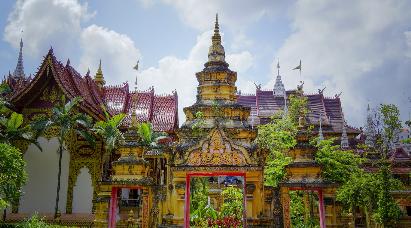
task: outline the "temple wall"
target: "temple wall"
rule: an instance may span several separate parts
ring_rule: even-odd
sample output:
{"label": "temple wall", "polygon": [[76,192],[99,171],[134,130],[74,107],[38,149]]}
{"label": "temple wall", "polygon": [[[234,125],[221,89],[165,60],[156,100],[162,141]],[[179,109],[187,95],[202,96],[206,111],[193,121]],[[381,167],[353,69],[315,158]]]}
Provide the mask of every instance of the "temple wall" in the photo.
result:
{"label": "temple wall", "polygon": [[[24,213],[29,213],[31,214],[35,212],[42,213],[54,213],[56,195],[58,168],[58,142],[57,138],[52,138],[48,140],[44,138],[39,138],[39,143],[43,150],[41,152],[34,144],[30,145],[24,155],[24,159],[26,162],[26,171],[28,175],[28,179],[25,186],[23,188],[23,195],[20,200],[19,212]],[[61,213],[65,213],[68,183],[69,163],[70,156],[67,151],[63,151],[62,162],[62,167],[61,184],[59,206]]]}
{"label": "temple wall", "polygon": [[77,178],[73,191],[73,213],[92,213],[92,209],[93,189],[92,182],[90,173],[88,168],[84,167],[80,169],[80,172]]}

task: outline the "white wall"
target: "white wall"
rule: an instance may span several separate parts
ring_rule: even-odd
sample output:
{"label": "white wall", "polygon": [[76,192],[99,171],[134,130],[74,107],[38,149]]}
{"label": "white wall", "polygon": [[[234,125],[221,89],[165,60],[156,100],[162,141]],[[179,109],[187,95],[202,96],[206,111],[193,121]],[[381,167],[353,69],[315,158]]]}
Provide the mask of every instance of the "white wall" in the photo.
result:
{"label": "white wall", "polygon": [[73,192],[73,203],[72,212],[75,213],[92,213],[92,208],[93,190],[91,176],[88,168],[82,167],[84,168],[81,168],[74,187]]}
{"label": "white wall", "polygon": [[[28,147],[28,149],[24,155],[24,159],[26,162],[26,170],[28,175],[28,179],[25,186],[23,188],[23,195],[21,198],[20,203],[19,212],[24,213],[32,213],[36,212],[43,213],[54,213],[56,194],[58,170],[58,141],[56,137],[49,140],[43,138],[39,138],[39,142],[43,150],[42,152],[35,146],[33,144]],[[60,193],[59,208],[61,213],[65,213],[66,205],[68,182],[69,163],[70,157],[68,151],[63,151],[62,162],[61,184]]]}

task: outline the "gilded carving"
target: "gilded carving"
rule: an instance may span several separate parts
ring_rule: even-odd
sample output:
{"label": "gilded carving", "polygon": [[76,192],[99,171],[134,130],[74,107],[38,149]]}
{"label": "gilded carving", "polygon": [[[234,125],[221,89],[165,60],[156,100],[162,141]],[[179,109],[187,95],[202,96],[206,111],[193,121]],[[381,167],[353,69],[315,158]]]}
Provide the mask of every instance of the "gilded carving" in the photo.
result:
{"label": "gilded carving", "polygon": [[221,165],[240,166],[244,166],[251,163],[247,153],[245,149],[235,145],[232,141],[225,137],[221,130],[214,129],[210,134],[208,139],[200,143],[188,156],[187,165],[194,166],[217,166]]}

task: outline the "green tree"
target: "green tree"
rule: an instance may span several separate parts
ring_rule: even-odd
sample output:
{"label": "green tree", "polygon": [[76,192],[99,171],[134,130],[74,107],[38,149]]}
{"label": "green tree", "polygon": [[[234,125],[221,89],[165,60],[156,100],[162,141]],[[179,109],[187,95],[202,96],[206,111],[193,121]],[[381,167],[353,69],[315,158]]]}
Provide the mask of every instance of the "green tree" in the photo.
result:
{"label": "green tree", "polygon": [[55,209],[54,216],[57,217],[59,210],[58,206],[61,181],[61,166],[63,150],[65,149],[64,143],[66,138],[73,132],[81,136],[89,142],[94,147],[94,137],[90,134],[89,130],[92,125],[92,121],[91,117],[83,113],[78,112],[77,108],[82,100],[80,97],[76,97],[71,100],[67,102],[65,96],[62,96],[61,101],[56,106],[52,108],[52,113],[49,118],[40,120],[32,123],[33,128],[42,132],[45,130],[52,128],[58,128],[58,133],[57,137],[59,145],[58,152],[59,157],[58,164],[58,169],[56,197]]}
{"label": "green tree", "polygon": [[341,150],[339,145],[335,143],[335,139],[326,139],[320,141],[316,139],[311,141],[317,147],[317,151],[315,155],[315,160],[321,165],[322,169],[322,176],[331,181],[338,183],[344,183],[348,181],[352,176],[352,174],[361,172],[360,166],[364,160],[363,158],[356,154],[351,150]]}
{"label": "green tree", "polygon": [[396,186],[398,182],[392,179],[391,164],[388,158],[388,154],[393,148],[393,147],[397,132],[399,132],[402,125],[399,116],[399,110],[394,104],[380,104],[379,111],[380,120],[376,121],[379,123],[380,134],[378,135],[375,149],[380,152],[381,158],[377,165],[379,166],[379,178],[381,179],[381,183],[379,186],[378,207],[376,211],[375,217],[377,221],[387,227],[393,227],[398,220],[401,214],[401,212],[393,197],[390,192],[395,189],[399,189],[400,186]]}
{"label": "green tree", "polygon": [[104,143],[105,152],[103,155],[102,169],[103,175],[102,174],[103,179],[107,179],[108,177],[109,162],[111,154],[118,145],[119,142],[124,139],[123,134],[119,128],[126,114],[122,113],[112,116],[110,116],[107,112],[103,106],[104,113],[105,111],[106,120],[99,121],[94,124],[92,130],[103,139]]}
{"label": "green tree", "polygon": [[256,141],[260,148],[269,152],[265,161],[264,176],[264,181],[266,185],[276,187],[282,181],[285,176],[285,166],[289,164],[292,160],[287,154],[289,150],[295,146],[297,142],[296,138],[298,131],[298,123],[300,117],[304,117],[308,113],[307,102],[307,98],[296,95],[291,95],[289,98],[289,108],[287,113],[283,113],[281,112],[272,116],[270,123],[258,126],[258,133]]}
{"label": "green tree", "polygon": [[221,193],[222,197],[224,201],[221,207],[221,217],[233,217],[239,220],[243,219],[243,193],[241,189],[233,186],[227,186]]}
{"label": "green tree", "polygon": [[25,162],[22,157],[20,151],[16,148],[7,143],[0,143],[0,209],[4,209],[3,220],[5,219],[6,213],[6,208],[11,204],[16,202],[20,198],[21,189],[27,178],[25,170]]}

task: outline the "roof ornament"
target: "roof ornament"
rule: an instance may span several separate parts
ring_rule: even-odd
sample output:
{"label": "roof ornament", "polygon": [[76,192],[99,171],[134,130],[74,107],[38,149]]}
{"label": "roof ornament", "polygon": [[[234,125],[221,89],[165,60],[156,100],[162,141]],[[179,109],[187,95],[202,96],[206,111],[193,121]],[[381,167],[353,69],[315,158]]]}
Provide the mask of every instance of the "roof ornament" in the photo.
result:
{"label": "roof ornament", "polygon": [[225,59],[225,51],[223,46],[222,45],[221,40],[221,36],[219,32],[219,25],[218,18],[218,14],[216,14],[216,20],[215,22],[214,33],[212,37],[212,44],[209,48],[208,57],[208,62],[222,62],[225,64],[226,64]]}
{"label": "roof ornament", "polygon": [[137,93],[138,84],[137,77],[138,79],[139,61],[138,59],[137,62],[135,66],[132,68],[137,71],[134,86],[134,92],[132,96],[132,104],[129,106],[132,108],[131,121],[131,126],[136,127],[137,127],[138,124],[137,119],[136,108],[137,110],[137,105],[138,91]]}
{"label": "roof ornament", "polygon": [[255,86],[257,91],[261,90],[261,84],[257,84],[254,82],[253,82]]}
{"label": "roof ornament", "polygon": [[139,67],[139,59],[136,64],[133,68],[134,69],[137,71],[135,82],[134,85],[135,85],[134,89],[136,93],[137,90],[137,82],[138,84],[137,78]]}
{"label": "roof ornament", "polygon": [[325,89],[326,89],[326,85],[323,89],[318,89],[318,93],[322,95]]}
{"label": "roof ornament", "polygon": [[277,75],[276,80],[273,91],[274,96],[285,96],[285,88],[280,75],[279,72],[280,68],[279,59],[277,65],[277,70],[278,74]]}
{"label": "roof ornament", "polygon": [[303,91],[303,89],[304,81],[300,81],[300,85],[297,85],[297,90],[302,93]]}
{"label": "roof ornament", "polygon": [[102,70],[101,58],[100,60],[99,62],[99,66],[97,70],[96,74],[94,78],[94,80],[98,85],[101,89],[105,84],[105,82]]}
{"label": "roof ornament", "polygon": [[342,96],[342,92],[339,92],[341,93],[335,94],[335,98],[337,99],[340,98],[341,94]]}
{"label": "roof ornament", "polygon": [[17,79],[18,78],[25,78],[24,68],[23,63],[23,53],[22,55],[23,43],[22,39],[21,37],[20,43],[20,47],[18,59],[16,67],[13,74],[13,77]]}

